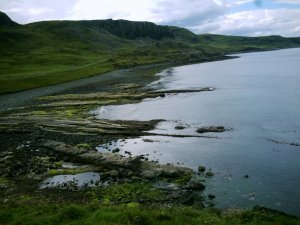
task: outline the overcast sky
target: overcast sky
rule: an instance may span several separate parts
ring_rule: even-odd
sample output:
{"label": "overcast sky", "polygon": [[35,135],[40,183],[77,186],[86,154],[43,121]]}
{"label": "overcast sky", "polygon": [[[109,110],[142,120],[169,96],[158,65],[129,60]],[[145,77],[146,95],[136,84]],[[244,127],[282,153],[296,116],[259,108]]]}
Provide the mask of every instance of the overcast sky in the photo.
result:
{"label": "overcast sky", "polygon": [[174,25],[187,28],[198,34],[203,33],[209,33],[233,35],[259,36],[264,35],[300,36],[300,0],[49,0],[45,1],[37,0],[0,0],[0,11],[3,11],[15,21],[22,24],[44,20],[73,20],[106,19],[110,18],[115,19],[123,19],[139,21],[151,21],[159,24]]}

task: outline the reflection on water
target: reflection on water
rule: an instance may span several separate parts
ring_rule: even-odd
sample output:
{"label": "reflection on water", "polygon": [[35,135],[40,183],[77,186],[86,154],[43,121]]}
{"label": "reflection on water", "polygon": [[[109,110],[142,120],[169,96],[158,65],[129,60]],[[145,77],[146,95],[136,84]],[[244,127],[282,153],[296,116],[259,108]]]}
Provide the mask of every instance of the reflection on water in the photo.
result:
{"label": "reflection on water", "polygon": [[[160,84],[161,89],[184,89],[202,87],[215,87],[216,91],[173,95],[169,95],[164,98],[149,99],[140,103],[115,106],[104,106],[98,117],[109,119],[140,120],[165,119],[152,133],[175,134],[179,133],[188,134],[195,134],[196,128],[201,126],[220,125],[234,129],[223,133],[207,134],[218,138],[181,138],[158,136],[144,137],[112,143],[113,148],[118,148],[121,155],[127,152],[134,154],[145,154],[151,160],[158,160],[162,163],[182,163],[186,166],[196,169],[198,165],[203,165],[213,170],[216,174],[207,184],[207,192],[216,194],[215,203],[217,207],[251,207],[257,204],[299,215],[300,199],[300,147],[288,143],[300,143],[300,49],[290,49],[278,51],[244,54],[241,58],[230,60],[183,66],[173,68]],[[181,130],[174,129],[181,124],[186,127]],[[99,147],[100,151],[106,149]]]}

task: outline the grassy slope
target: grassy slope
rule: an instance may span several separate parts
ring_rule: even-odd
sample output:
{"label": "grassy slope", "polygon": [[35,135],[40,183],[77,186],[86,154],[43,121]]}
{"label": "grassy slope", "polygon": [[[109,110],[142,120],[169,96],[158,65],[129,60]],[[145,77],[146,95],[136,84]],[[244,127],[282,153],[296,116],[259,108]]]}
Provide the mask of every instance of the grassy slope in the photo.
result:
{"label": "grassy slope", "polygon": [[222,52],[226,54],[230,53],[241,52],[261,51],[278,49],[295,47],[300,46],[300,38],[286,38],[279,36],[252,37],[232,36],[219,35],[209,34],[203,34],[199,36],[200,47],[201,46],[212,52]]}
{"label": "grassy slope", "polygon": [[300,46],[300,41],[278,37],[255,38],[233,37],[214,35],[204,35],[198,36],[187,30],[177,27],[157,26],[151,23],[107,20],[101,21],[56,21],[40,22],[21,26],[13,22],[4,14],[0,14],[0,94],[34,88],[95,75],[121,68],[125,68],[139,65],[166,62],[198,62],[215,59],[228,52],[258,50]]}
{"label": "grassy slope", "polygon": [[66,205],[51,204],[45,205],[27,205],[11,207],[4,207],[0,208],[0,224],[20,224],[27,225],[41,224],[45,225],[49,224],[99,224],[104,225],[108,224],[113,225],[125,224],[129,225],[134,224],[148,225],[152,224],[179,225],[185,224],[194,225],[204,224],[211,225],[240,225],[238,224],[277,225],[286,224],[293,225],[300,224],[299,219],[272,211],[265,211],[264,209],[243,211],[239,210],[233,210],[226,212],[222,212],[218,210],[198,210],[192,207],[150,208],[140,207],[135,203],[129,203],[122,206],[100,206],[96,204]]}

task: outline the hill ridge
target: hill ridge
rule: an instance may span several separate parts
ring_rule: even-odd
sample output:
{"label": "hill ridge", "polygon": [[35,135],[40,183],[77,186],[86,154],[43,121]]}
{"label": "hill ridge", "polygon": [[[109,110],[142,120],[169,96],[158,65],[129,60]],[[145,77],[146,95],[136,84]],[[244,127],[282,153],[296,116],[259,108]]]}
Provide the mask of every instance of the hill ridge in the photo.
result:
{"label": "hill ridge", "polygon": [[278,36],[254,37],[229,36],[209,34],[197,35],[187,29],[173,26],[157,25],[153,23],[144,21],[111,20],[55,21],[45,21],[19,25],[11,20],[6,14],[2,13],[0,17],[0,68],[0,94],[39,87],[87,77],[122,68],[128,68],[140,65],[163,63],[181,64],[210,61],[228,58],[226,54],[241,52],[262,51],[293,47],[300,47],[300,38],[286,38]]}
{"label": "hill ridge", "polygon": [[128,40],[133,40],[137,38],[149,38],[155,40],[159,40],[163,38],[174,38],[174,34],[169,26],[157,25],[151,22],[142,21],[138,21],[118,20],[106,19],[108,20],[84,20],[76,21],[66,20],[46,21],[31,23],[24,26],[35,28],[40,28],[44,26],[48,26],[48,27],[53,29],[58,28],[58,29],[62,26],[71,27],[88,28],[97,29],[101,29],[106,31],[121,38],[130,39]]}
{"label": "hill ridge", "polygon": [[0,11],[0,26],[18,26],[19,24],[10,19],[10,17],[6,14],[5,13]]}

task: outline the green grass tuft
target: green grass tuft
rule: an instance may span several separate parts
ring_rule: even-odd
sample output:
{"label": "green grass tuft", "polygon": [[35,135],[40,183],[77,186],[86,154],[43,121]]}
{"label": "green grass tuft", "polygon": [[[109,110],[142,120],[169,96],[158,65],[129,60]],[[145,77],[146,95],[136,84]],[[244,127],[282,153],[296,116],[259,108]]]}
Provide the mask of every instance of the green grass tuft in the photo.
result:
{"label": "green grass tuft", "polygon": [[158,225],[180,225],[184,224],[195,225],[203,224],[210,225],[238,225],[242,224],[251,225],[280,225],[284,224],[291,225],[300,225],[300,219],[290,216],[282,214],[278,214],[267,211],[246,210],[234,210],[223,212],[219,210],[209,209],[200,210],[192,207],[147,207],[139,206],[135,207],[119,206],[109,206],[93,204],[73,204],[65,205],[53,204],[39,205],[23,205],[15,207],[0,207],[0,224],[14,225],[19,224],[26,225],[41,224],[65,224],[106,225],[118,225],[122,224],[131,225],[149,225],[153,224]]}

